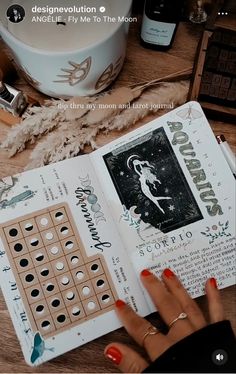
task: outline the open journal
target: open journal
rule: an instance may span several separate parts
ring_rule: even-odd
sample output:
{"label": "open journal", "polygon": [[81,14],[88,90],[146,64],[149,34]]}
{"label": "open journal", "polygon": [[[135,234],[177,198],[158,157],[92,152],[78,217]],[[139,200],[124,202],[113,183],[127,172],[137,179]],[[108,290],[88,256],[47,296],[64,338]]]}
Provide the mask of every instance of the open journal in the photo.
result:
{"label": "open journal", "polygon": [[193,298],[203,295],[205,279],[215,276],[221,289],[235,283],[235,181],[231,171],[221,152],[209,125],[199,104],[195,102],[190,102],[105,146],[92,153],[0,180],[0,276],[1,286],[26,362],[30,365],[38,365],[120,327],[113,306],[117,298],[125,300],[139,315],[146,316],[155,310],[153,304],[140,283],[139,272],[146,267],[159,276],[165,267],[169,267],[177,274]]}

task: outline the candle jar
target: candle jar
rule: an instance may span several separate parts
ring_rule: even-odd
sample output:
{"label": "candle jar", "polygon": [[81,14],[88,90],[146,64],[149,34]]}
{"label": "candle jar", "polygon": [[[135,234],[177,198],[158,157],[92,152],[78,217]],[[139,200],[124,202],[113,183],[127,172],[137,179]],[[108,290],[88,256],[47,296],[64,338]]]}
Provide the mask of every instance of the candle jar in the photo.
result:
{"label": "candle jar", "polygon": [[129,17],[131,12],[132,0],[89,0],[85,2],[80,0],[56,0],[43,0],[39,2],[28,0],[17,0],[17,9],[14,8],[14,1],[8,0],[0,0],[0,35],[10,49],[21,72],[28,82],[39,91],[53,97],[67,98],[73,96],[93,95],[105,89],[118,75],[124,63],[129,22]]}

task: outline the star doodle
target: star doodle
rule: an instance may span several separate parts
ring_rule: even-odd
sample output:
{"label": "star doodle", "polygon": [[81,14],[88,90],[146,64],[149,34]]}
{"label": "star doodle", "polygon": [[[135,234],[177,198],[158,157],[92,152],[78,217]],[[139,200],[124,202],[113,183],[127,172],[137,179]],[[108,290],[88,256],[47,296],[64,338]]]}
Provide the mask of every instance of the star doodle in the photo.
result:
{"label": "star doodle", "polygon": [[173,212],[175,209],[174,205],[170,205],[168,208],[169,210]]}
{"label": "star doodle", "polygon": [[124,172],[122,170],[120,173],[120,176],[124,176]]}

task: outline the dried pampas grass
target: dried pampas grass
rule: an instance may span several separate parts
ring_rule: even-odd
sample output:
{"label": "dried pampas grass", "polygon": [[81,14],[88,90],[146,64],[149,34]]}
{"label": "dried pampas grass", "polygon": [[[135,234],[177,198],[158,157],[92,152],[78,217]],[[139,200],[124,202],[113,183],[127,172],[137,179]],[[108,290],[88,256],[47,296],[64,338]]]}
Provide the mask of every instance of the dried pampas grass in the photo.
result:
{"label": "dried pampas grass", "polygon": [[58,104],[54,99],[50,104],[47,102],[45,106],[41,107],[31,107],[28,111],[23,121],[19,124],[12,128],[4,142],[1,144],[1,148],[7,150],[10,157],[14,156],[17,152],[22,152],[25,148],[27,143],[33,144],[44,135],[48,133],[59,126],[65,119],[65,115],[63,111],[58,109]]}
{"label": "dried pampas grass", "polygon": [[[100,131],[106,133],[113,130],[122,130],[131,126],[150,113],[155,113],[164,106],[160,104],[170,103],[174,107],[182,104],[186,101],[189,88],[189,81],[183,81],[176,83],[166,83],[158,88],[153,88],[145,92],[142,97],[135,101],[134,106],[124,110],[118,115],[106,120],[91,126],[86,123],[86,117],[79,121],[68,124],[64,124],[60,129],[53,133],[48,135],[46,139],[38,144],[32,152],[30,162],[26,169],[30,169],[53,163],[76,156],[83,150],[86,145],[90,145],[92,149],[96,149],[96,137]],[[137,106],[143,106],[139,109],[136,109]]]}
{"label": "dried pampas grass", "polygon": [[114,130],[121,130],[130,126],[134,124],[145,117],[149,114],[158,112],[160,110],[164,110],[173,106],[173,108],[184,103],[186,101],[189,88],[189,83],[186,81],[182,81],[177,83],[165,83],[161,86],[157,88],[153,88],[146,91],[142,95],[139,99],[135,101],[134,105],[127,109],[122,112],[122,113],[106,123],[104,123],[105,128],[109,126],[109,131]]}
{"label": "dried pampas grass", "polygon": [[63,160],[71,158],[78,155],[84,148],[86,144],[90,144],[94,150],[94,140],[99,130],[98,128],[94,127],[92,128],[77,126],[77,123],[72,123],[69,127],[67,123],[60,128],[60,131],[48,135],[48,136],[44,141],[39,143],[33,151],[31,155],[29,164],[27,165],[26,170],[32,169],[53,163]]}
{"label": "dried pampas grass", "polygon": [[[29,164],[27,165],[26,169],[30,169],[46,165],[76,156],[82,151],[86,145],[90,145],[94,150],[96,147],[96,138],[99,133],[107,133],[113,130],[122,130],[131,126],[141,119],[151,113],[155,113],[160,110],[163,112],[171,109],[186,102],[189,86],[189,81],[169,82],[164,83],[159,80],[154,80],[135,87],[121,87],[104,94],[105,93],[92,97],[82,97],[74,98],[68,101],[61,100],[46,102],[44,106],[39,108],[33,107],[22,122],[11,130],[5,140],[1,145],[2,148],[8,151],[10,157],[24,149],[28,143],[33,144],[36,140],[41,139],[32,152]],[[177,75],[177,78],[184,76],[182,71],[182,74]],[[166,77],[172,79],[173,75]]]}

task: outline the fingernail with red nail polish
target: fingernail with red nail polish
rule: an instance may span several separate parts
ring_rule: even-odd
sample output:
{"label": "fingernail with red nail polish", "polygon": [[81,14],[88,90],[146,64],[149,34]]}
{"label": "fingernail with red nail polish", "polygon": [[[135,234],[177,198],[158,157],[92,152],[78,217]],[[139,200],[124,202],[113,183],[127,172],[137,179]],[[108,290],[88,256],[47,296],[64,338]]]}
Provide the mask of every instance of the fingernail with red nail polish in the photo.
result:
{"label": "fingernail with red nail polish", "polygon": [[145,277],[148,276],[152,275],[152,274],[148,269],[144,269],[141,273],[141,275]]}
{"label": "fingernail with red nail polish", "polygon": [[114,364],[119,365],[122,359],[122,355],[120,351],[115,347],[109,347],[105,353],[106,357],[114,363]]}
{"label": "fingernail with red nail polish", "polygon": [[165,277],[170,278],[174,277],[174,273],[169,269],[168,268],[164,270],[163,273]]}
{"label": "fingernail with red nail polish", "polygon": [[117,300],[115,303],[116,307],[119,308],[120,308],[126,305],[126,303],[122,300]]}
{"label": "fingernail with red nail polish", "polygon": [[217,289],[218,287],[217,288],[217,283],[216,279],[212,277],[211,279],[210,277],[210,282],[211,286]]}

